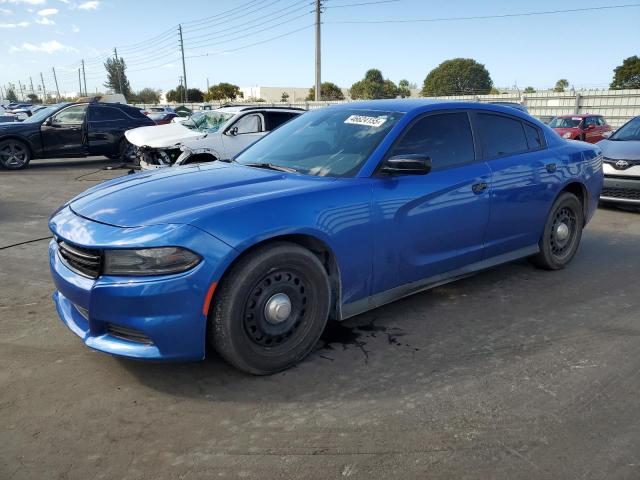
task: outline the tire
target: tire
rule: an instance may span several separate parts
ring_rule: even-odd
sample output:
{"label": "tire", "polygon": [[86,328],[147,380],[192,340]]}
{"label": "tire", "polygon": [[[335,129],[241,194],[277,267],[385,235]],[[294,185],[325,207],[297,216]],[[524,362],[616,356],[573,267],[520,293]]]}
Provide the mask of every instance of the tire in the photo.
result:
{"label": "tire", "polygon": [[27,167],[31,159],[31,153],[29,147],[24,143],[18,140],[10,139],[0,142],[0,166],[5,169],[12,170],[19,170]]}
{"label": "tire", "polygon": [[559,270],[568,265],[573,258],[579,246],[584,222],[583,207],[580,201],[573,193],[563,192],[555,201],[546,220],[543,234],[539,242],[540,252],[531,258],[532,263],[540,268],[548,270]]}
{"label": "tire", "polygon": [[[232,267],[217,290],[209,316],[208,338],[210,343],[225,360],[240,370],[254,375],[268,375],[287,369],[305,358],[317,342],[325,327],[329,313],[330,297],[329,281],[325,269],[316,256],[306,249],[296,244],[287,242],[278,242],[265,245],[248,254]],[[289,313],[286,308],[286,298],[289,302]]]}
{"label": "tire", "polygon": [[133,164],[138,165],[139,161],[136,150],[136,147],[132,144],[125,138],[121,141],[118,152],[118,158],[123,162],[129,164]]}

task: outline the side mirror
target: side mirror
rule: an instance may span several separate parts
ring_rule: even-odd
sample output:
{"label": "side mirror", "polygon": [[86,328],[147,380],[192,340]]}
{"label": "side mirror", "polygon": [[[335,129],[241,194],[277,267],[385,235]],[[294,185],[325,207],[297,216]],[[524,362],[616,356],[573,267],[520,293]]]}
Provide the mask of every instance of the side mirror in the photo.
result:
{"label": "side mirror", "polygon": [[589,130],[593,130],[595,127],[595,125],[591,124],[587,126],[586,129]]}
{"label": "side mirror", "polygon": [[432,166],[432,162],[430,157],[418,154],[407,154],[403,155],[397,155],[387,159],[380,170],[380,173],[386,175],[424,175],[430,173]]}
{"label": "side mirror", "polygon": [[231,136],[236,136],[238,133],[238,127],[236,126],[227,131],[227,134]]}
{"label": "side mirror", "polygon": [[52,121],[52,117],[49,117],[42,123],[46,126],[52,126],[53,122]]}

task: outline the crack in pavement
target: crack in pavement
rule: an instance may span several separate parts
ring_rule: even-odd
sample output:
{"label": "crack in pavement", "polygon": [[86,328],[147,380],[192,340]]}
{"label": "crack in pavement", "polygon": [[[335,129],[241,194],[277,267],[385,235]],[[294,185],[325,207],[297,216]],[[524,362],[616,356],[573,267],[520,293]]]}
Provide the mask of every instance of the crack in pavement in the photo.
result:
{"label": "crack in pavement", "polygon": [[27,244],[38,242],[38,241],[49,240],[54,237],[51,236],[53,235],[49,235],[49,236],[25,241],[5,246],[0,247],[0,251],[3,250]]}

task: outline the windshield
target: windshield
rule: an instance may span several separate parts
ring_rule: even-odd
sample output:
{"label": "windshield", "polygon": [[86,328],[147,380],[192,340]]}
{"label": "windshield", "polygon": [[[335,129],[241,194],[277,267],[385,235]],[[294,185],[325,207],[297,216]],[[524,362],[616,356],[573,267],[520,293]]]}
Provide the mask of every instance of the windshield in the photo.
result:
{"label": "windshield", "polygon": [[552,128],[574,128],[578,127],[582,120],[582,117],[556,117],[548,124]]}
{"label": "windshield", "polygon": [[387,112],[374,110],[338,109],[318,109],[304,114],[290,121],[269,134],[234,159],[240,164],[269,164],[294,170],[301,173],[318,176],[342,177],[355,175],[372,152],[403,114],[398,112]]}
{"label": "windshield", "polygon": [[609,138],[610,140],[625,141],[634,141],[632,140],[640,141],[640,117],[636,117],[624,125],[619,129]]}
{"label": "windshield", "polygon": [[66,104],[56,104],[51,106],[46,107],[39,110],[30,117],[26,118],[22,123],[37,123],[42,121],[54,113]]}
{"label": "windshield", "polygon": [[203,111],[194,113],[188,120],[182,123],[186,127],[195,130],[211,133],[217,132],[224,123],[234,116],[234,114],[225,112],[215,111]]}

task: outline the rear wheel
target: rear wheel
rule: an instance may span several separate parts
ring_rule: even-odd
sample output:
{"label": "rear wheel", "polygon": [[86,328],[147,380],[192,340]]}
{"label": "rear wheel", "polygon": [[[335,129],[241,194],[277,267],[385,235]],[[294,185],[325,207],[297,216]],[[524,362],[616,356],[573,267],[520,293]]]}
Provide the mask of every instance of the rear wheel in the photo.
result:
{"label": "rear wheel", "polygon": [[0,142],[0,166],[6,169],[15,170],[26,168],[29,163],[31,158],[31,154],[28,146],[19,140],[10,139]]}
{"label": "rear wheel", "polygon": [[543,234],[539,242],[540,252],[530,259],[538,267],[550,270],[556,270],[564,268],[573,258],[578,248],[581,238],[583,223],[583,211],[581,202],[573,193],[563,192],[557,199],[552,207],[546,222]]}
{"label": "rear wheel", "polygon": [[231,268],[217,291],[209,320],[209,340],[221,356],[237,368],[246,372],[259,375],[271,374],[293,366],[307,356],[318,340],[327,322],[330,300],[329,282],[324,267],[314,254],[296,244],[285,242],[278,242],[261,247],[247,255]]}

